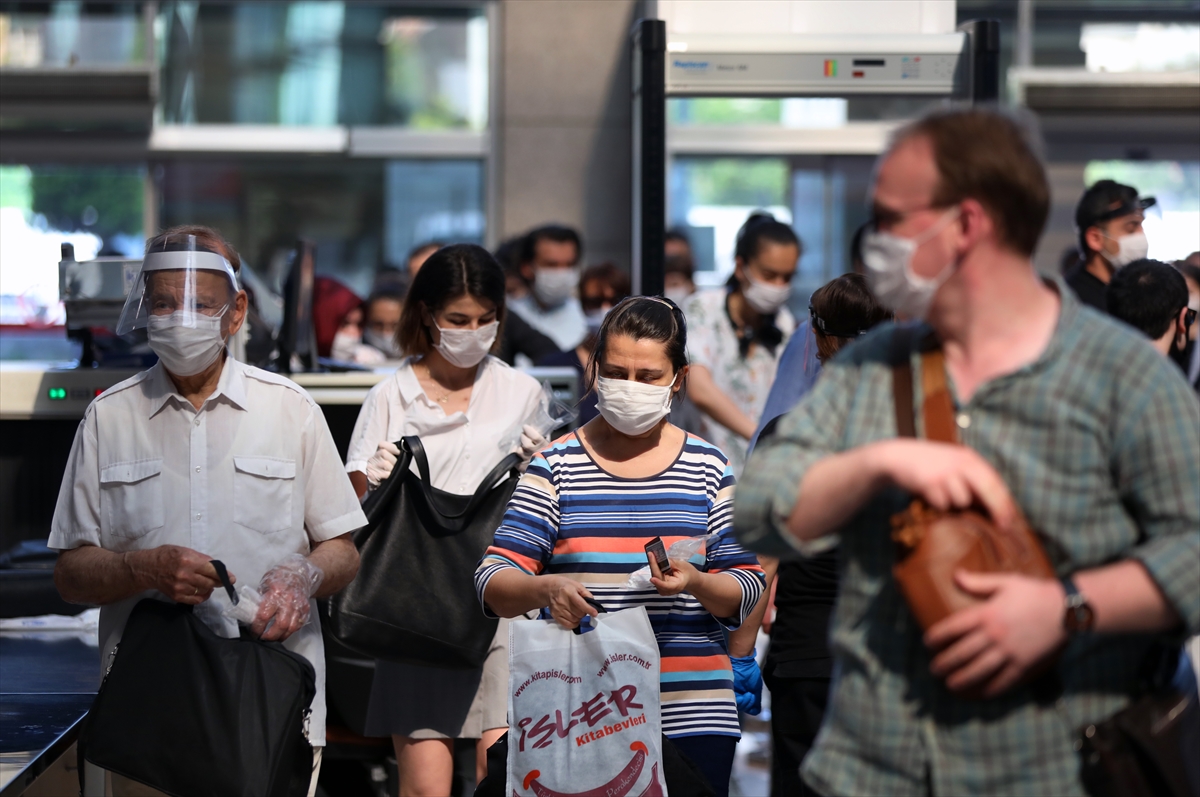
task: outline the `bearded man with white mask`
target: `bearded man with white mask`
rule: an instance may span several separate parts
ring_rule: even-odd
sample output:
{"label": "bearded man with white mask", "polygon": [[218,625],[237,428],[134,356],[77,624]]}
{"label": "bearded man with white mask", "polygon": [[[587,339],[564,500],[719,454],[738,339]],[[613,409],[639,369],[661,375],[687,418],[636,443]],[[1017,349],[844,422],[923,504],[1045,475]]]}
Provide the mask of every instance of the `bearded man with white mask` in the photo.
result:
{"label": "bearded man with white mask", "polygon": [[1082,260],[1065,275],[1065,280],[1082,302],[1103,312],[1107,312],[1106,295],[1108,284],[1116,271],[1131,263],[1147,256],[1149,245],[1143,228],[1144,210],[1156,204],[1155,197],[1140,197],[1135,188],[1106,179],[1097,182],[1084,192],[1076,208],[1076,226]]}
{"label": "bearded man with white mask", "polygon": [[[830,637],[836,675],[823,728],[801,771],[805,782],[820,794],[1082,794],[1086,731],[1131,704],[1141,685],[1141,669],[1153,653],[1200,629],[1200,409],[1180,373],[1133,331],[1084,306],[1062,282],[1041,279],[1030,261],[1048,214],[1049,190],[1044,169],[1017,123],[997,112],[966,110],[934,113],[900,130],[879,162],[872,192],[873,220],[862,246],[872,288],[881,303],[920,319],[914,326],[879,326],[827,364],[815,388],[754,451],[739,489],[734,524],[744,545],[764,553],[812,553],[840,537],[839,591]],[[1005,532],[1023,515],[1039,536],[1058,578],[956,571],[955,584],[976,602],[922,631],[891,574],[895,558],[889,519],[916,498],[940,510],[980,508]],[[925,376],[945,376],[960,445],[898,437],[892,366],[908,362],[919,386]],[[945,374],[921,374],[924,350],[941,347]]]}
{"label": "bearded man with white mask", "polygon": [[[293,382],[233,360],[225,345],[245,320],[248,295],[238,287],[239,256],[216,231],[199,226],[169,229],[149,241],[142,267],[118,323],[118,334],[144,327],[160,363],[104,392],[89,405],[76,435],[54,515],[49,545],[62,551],[55,570],[56,586],[67,601],[100,605],[101,665],[108,666],[131,610],[140,599],[151,598],[196,606],[195,614],[221,636],[236,637],[239,631],[211,560],[225,562],[231,579],[256,588],[263,597],[250,629],[264,640],[276,640],[308,659],[315,669],[317,689],[307,736],[316,751],[310,794],[315,788],[325,736],[323,644],[313,599],[336,593],[356,575],[359,557],[349,534],[366,523],[320,408]],[[145,793],[113,774],[113,793]]]}

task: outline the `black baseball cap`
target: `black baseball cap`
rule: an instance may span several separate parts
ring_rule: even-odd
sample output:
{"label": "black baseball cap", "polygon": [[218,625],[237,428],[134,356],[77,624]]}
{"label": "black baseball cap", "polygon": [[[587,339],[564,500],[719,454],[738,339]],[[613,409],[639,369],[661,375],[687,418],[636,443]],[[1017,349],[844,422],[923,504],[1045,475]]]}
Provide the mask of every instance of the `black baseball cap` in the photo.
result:
{"label": "black baseball cap", "polygon": [[1139,197],[1137,189],[1105,178],[1095,183],[1084,192],[1076,208],[1075,223],[1081,236],[1088,228],[1115,218],[1141,211],[1156,204],[1156,197]]}

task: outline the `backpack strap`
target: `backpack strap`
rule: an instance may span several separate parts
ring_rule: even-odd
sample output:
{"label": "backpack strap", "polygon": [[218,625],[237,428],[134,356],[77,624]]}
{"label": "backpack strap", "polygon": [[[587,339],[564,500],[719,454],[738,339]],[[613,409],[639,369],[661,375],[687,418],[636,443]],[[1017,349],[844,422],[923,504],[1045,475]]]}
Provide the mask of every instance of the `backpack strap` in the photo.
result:
{"label": "backpack strap", "polygon": [[913,398],[913,377],[910,352],[914,331],[911,327],[898,326],[893,333],[891,354],[894,410],[897,433],[899,437],[916,437]]}

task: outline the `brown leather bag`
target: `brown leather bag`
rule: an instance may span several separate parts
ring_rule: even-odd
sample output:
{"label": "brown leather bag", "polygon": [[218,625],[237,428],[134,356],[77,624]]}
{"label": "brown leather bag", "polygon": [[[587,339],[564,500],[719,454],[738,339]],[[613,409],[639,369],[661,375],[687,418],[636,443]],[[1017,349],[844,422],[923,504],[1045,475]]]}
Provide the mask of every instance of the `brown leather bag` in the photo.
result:
{"label": "brown leather bag", "polygon": [[[918,499],[906,510],[891,517],[892,535],[897,551],[892,573],[914,616],[923,630],[955,612],[981,602],[958,588],[953,577],[957,569],[979,572],[1010,572],[1045,578],[1057,577],[1038,539],[1022,516],[1014,533],[1000,532],[985,512],[973,510],[943,512]],[[943,354],[940,348],[923,352],[921,365],[923,402],[922,410],[926,439],[958,445],[954,412],[946,380]],[[892,368],[897,429],[901,437],[915,437],[912,367],[905,345],[903,359]]]}

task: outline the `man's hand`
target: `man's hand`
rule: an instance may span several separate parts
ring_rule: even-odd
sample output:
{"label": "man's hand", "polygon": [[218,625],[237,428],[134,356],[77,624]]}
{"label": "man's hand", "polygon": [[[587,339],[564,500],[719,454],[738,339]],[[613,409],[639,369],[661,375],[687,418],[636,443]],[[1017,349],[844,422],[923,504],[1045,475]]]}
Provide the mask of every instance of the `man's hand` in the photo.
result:
{"label": "man's hand", "polygon": [[959,692],[981,690],[987,699],[1001,694],[1037,670],[1042,663],[1065,643],[1068,635],[1063,625],[1064,590],[1058,581],[1013,574],[974,573],[960,570],[955,575],[956,583],[967,593],[987,600],[982,604],[959,611],[929,628],[925,635],[925,644],[937,654],[931,664],[931,673],[944,679],[949,690]]}
{"label": "man's hand", "polygon": [[287,557],[263,576],[259,588],[262,598],[257,614],[250,629],[262,639],[283,641],[307,624],[310,618],[310,597],[318,588],[324,576],[322,571],[301,554],[294,554]]}
{"label": "man's hand", "polygon": [[539,576],[546,581],[544,587],[546,591],[546,604],[549,608],[552,618],[563,627],[569,629],[577,628],[585,615],[598,616],[598,611],[587,603],[584,598],[595,598],[583,585],[572,579],[561,576]]}
{"label": "man's hand", "polygon": [[901,488],[921,498],[938,510],[967,509],[976,504],[981,504],[1001,529],[1010,529],[1018,516],[1017,507],[1004,481],[992,466],[977,453],[968,447],[922,440],[896,439],[876,444],[880,461],[885,477]]}
{"label": "man's hand", "polygon": [[[211,563],[212,557],[182,546],[166,545],[151,549],[124,553],[123,560],[132,572],[136,581],[145,588],[154,589],[178,603],[197,605],[208,599],[213,590],[221,586],[220,580]],[[236,584],[236,577],[230,572],[230,581]]]}

